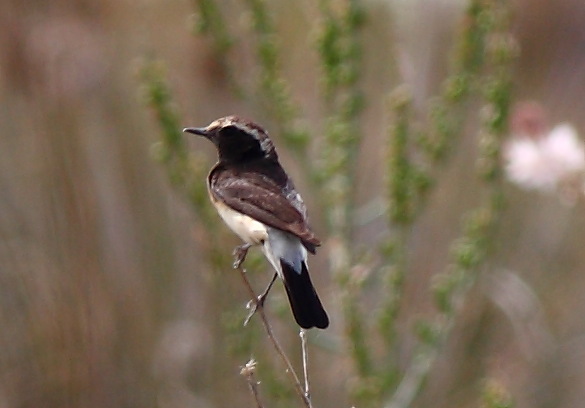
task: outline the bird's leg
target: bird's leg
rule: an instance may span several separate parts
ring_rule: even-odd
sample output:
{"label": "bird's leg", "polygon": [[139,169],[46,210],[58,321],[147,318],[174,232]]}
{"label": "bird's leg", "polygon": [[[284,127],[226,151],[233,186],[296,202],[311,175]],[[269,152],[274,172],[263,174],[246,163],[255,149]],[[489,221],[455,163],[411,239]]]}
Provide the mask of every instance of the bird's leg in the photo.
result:
{"label": "bird's leg", "polygon": [[277,277],[277,273],[275,272],[269,284],[263,293],[259,296],[258,295],[257,303],[262,306],[263,306],[265,300],[275,281]]}
{"label": "bird's leg", "polygon": [[235,258],[233,265],[233,269],[238,269],[244,261],[246,257],[248,251],[252,244],[246,243],[239,246],[238,246],[233,250],[233,254]]}
{"label": "bird's leg", "polygon": [[277,277],[277,273],[274,274],[269,284],[263,293],[254,301],[249,302],[247,307],[250,311],[244,322],[244,326],[246,326],[251,318],[256,312],[259,307],[262,308],[265,300],[275,281]]}

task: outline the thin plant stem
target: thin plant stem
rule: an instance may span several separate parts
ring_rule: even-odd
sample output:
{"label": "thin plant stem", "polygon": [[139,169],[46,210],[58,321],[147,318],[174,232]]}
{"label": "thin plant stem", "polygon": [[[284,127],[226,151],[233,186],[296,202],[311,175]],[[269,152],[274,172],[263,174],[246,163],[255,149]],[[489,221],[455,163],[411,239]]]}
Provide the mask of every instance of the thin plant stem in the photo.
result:
{"label": "thin plant stem", "polygon": [[264,408],[264,407],[260,400],[259,395],[258,386],[258,382],[255,377],[256,362],[253,358],[246,363],[246,365],[241,369],[240,374],[246,378],[248,386],[256,404],[256,408]]}
{"label": "thin plant stem", "polygon": [[310,391],[308,371],[308,361],[307,338],[307,334],[305,329],[301,328],[299,334],[301,341],[302,354],[303,370],[305,390],[306,397],[310,400]]}
{"label": "thin plant stem", "polygon": [[235,263],[234,267],[239,271],[243,281],[256,308],[256,314],[259,315],[260,319],[271,342],[278,355],[279,355],[292,379],[295,390],[303,402],[304,406],[308,408],[312,408],[311,401],[305,393],[297,375],[289,359],[282,348],[280,344],[274,335],[272,328],[266,316],[262,302],[258,302],[258,298],[247,276],[246,270],[242,268],[241,263]]}

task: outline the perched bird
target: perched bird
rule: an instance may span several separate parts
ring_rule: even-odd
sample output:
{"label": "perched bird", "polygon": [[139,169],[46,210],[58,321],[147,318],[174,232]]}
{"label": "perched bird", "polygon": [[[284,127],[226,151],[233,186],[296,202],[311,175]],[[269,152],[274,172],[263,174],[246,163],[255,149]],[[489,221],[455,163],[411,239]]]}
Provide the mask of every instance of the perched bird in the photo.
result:
{"label": "perched bird", "polygon": [[[294,317],[299,326],[306,329],[314,327],[323,329],[328,327],[329,320],[309,276],[307,265],[307,251],[314,254],[320,242],[308,226],[306,208],[299,193],[295,189],[293,183],[279,163],[275,148],[266,131],[258,125],[233,115],[215,120],[205,128],[186,128],[182,131],[205,137],[217,147],[218,161],[208,175],[207,184],[211,201],[224,221],[245,243],[238,249],[243,256],[250,246],[258,245],[284,284]],[[276,277],[276,275],[260,300],[264,299]]]}

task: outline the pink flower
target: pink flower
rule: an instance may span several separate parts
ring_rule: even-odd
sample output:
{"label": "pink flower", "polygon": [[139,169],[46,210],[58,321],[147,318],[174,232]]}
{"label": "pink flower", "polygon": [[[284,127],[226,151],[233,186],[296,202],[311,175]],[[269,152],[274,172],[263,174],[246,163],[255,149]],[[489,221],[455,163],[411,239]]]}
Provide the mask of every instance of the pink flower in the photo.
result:
{"label": "pink flower", "polygon": [[555,192],[565,188],[567,184],[572,184],[577,180],[582,180],[585,173],[585,147],[573,126],[565,123],[558,125],[549,131],[546,125],[546,120],[543,109],[533,103],[521,104],[514,112],[511,120],[512,137],[504,146],[505,171],[509,180],[524,189],[546,192]]}

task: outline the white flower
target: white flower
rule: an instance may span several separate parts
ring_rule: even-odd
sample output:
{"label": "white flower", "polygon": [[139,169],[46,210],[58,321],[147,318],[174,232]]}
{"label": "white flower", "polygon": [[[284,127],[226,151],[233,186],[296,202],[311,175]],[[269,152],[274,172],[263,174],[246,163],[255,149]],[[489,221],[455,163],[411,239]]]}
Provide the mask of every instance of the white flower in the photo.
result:
{"label": "white flower", "polygon": [[560,124],[551,130],[548,134],[535,135],[517,134],[504,147],[504,157],[506,161],[505,170],[509,180],[526,189],[531,189],[546,192],[553,192],[559,188],[561,184],[585,173],[585,146],[579,138],[575,129],[570,124]]}
{"label": "white flower", "polygon": [[574,127],[565,123],[558,125],[551,130],[548,123],[546,110],[536,102],[529,101],[517,104],[514,108],[510,117],[511,137],[503,146],[503,155],[505,162],[505,170],[507,178],[512,182],[525,189],[558,194],[563,201],[569,204],[574,204],[583,192],[583,181],[585,177],[585,144],[580,139]]}

